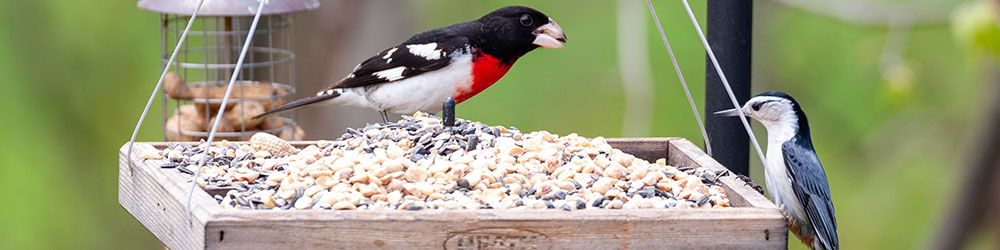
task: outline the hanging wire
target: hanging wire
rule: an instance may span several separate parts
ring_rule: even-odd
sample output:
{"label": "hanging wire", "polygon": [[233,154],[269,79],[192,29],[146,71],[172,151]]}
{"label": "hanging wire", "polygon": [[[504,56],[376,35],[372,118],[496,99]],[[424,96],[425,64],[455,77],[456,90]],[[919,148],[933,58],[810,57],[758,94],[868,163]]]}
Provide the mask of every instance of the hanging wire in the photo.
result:
{"label": "hanging wire", "polygon": [[196,19],[205,1],[206,0],[200,0],[194,12],[188,22],[166,64],[153,91],[148,100],[132,134],[128,146],[127,158],[129,162],[129,166],[134,172],[134,168],[131,156],[133,149],[133,145],[140,129],[156,95],[160,89],[168,72],[180,49],[184,43],[191,27]]}
{"label": "hanging wire", "polygon": [[687,0],[682,0],[689,17],[698,34],[700,39],[712,62],[714,67],[722,81],[724,87],[731,100],[748,135],[749,136],[754,147],[764,168],[768,168],[766,160],[757,140],[730,86],[727,79],[724,74],[722,69],[717,60],[694,14],[693,13]]}
{"label": "hanging wire", "polygon": [[647,4],[659,32],[661,38],[667,50],[675,70],[684,90],[698,125],[705,141],[705,145],[706,151],[709,156],[712,156],[712,151],[709,137],[701,116],[690,92],[682,73],[673,51],[666,37],[660,22],[653,6],[650,0],[646,0]]}
{"label": "hanging wire", "polygon": [[238,59],[230,79],[225,93],[217,114],[216,118],[210,131],[206,143],[206,147],[202,154],[204,154],[199,161],[197,169],[194,173],[193,180],[188,195],[186,206],[186,212],[190,214],[191,203],[194,191],[197,186],[197,181],[200,173],[208,157],[215,134],[225,111],[228,102],[233,89],[234,84],[239,76],[251,42],[256,32],[255,31],[262,13],[263,7],[269,0],[259,0],[259,4],[248,32],[247,37],[244,42]]}

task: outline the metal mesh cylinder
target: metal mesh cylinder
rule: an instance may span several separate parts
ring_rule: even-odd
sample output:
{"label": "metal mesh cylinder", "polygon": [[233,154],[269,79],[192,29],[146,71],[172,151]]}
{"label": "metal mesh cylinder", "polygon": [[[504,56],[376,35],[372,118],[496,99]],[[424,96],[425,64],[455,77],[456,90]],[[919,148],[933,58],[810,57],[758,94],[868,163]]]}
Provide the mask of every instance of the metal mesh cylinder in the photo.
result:
{"label": "metal mesh cylinder", "polygon": [[[199,16],[194,23],[174,62],[170,66],[171,73],[164,82],[163,109],[164,139],[168,141],[192,141],[207,137],[224,96],[226,86],[231,78],[253,17],[249,16]],[[285,103],[295,93],[293,38],[293,14],[274,14],[262,16],[259,22],[217,132],[217,139],[246,140],[256,132],[267,132],[289,140],[301,140],[304,135],[290,114],[259,119],[250,119],[255,115]],[[161,14],[161,63],[166,64],[172,50],[178,41],[190,16],[170,14]]]}

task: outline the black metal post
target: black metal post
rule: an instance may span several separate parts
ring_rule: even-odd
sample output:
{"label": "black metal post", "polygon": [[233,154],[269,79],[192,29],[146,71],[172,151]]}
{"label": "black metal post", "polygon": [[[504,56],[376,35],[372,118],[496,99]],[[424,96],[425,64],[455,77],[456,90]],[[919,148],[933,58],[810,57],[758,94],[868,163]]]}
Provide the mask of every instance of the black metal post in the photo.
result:
{"label": "black metal post", "polygon": [[[745,0],[709,0],[707,4],[707,38],[716,57],[719,62],[736,97],[741,105],[749,99],[751,86],[751,50],[753,1]],[[713,152],[713,157],[733,172],[749,176],[749,139],[740,121],[732,117],[718,117],[711,114],[716,111],[733,108],[733,105],[710,59],[706,58],[706,129],[709,135]]]}

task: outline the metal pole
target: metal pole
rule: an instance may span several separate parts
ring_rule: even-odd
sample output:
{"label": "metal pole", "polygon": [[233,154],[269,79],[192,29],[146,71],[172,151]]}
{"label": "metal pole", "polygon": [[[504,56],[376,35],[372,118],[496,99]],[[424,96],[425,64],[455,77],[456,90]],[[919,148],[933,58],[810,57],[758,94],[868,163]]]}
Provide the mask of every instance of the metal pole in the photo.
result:
{"label": "metal pole", "polygon": [[[753,1],[735,0],[737,1],[717,0],[707,2],[707,38],[721,66],[727,76],[736,97],[741,104],[746,102],[750,96],[751,82],[751,50]],[[733,105],[726,92],[718,75],[709,60],[706,60],[706,128],[710,138],[714,158],[735,173],[749,176],[749,139],[743,126],[739,120],[726,117],[718,117],[711,114],[716,111],[733,108]]]}

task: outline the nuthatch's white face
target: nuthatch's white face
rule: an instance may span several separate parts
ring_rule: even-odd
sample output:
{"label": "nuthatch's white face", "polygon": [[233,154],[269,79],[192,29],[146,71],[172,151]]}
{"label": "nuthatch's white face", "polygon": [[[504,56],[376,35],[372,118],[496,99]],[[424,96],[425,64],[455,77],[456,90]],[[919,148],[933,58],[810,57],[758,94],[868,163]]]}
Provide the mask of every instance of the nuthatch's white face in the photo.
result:
{"label": "nuthatch's white face", "polygon": [[[755,96],[748,101],[740,110],[747,116],[755,119],[762,123],[765,127],[770,128],[782,125],[794,125],[797,120],[796,114],[793,107],[794,103],[790,100],[785,98],[773,96]],[[713,114],[721,116],[738,116],[737,109],[730,109],[716,112]]]}

